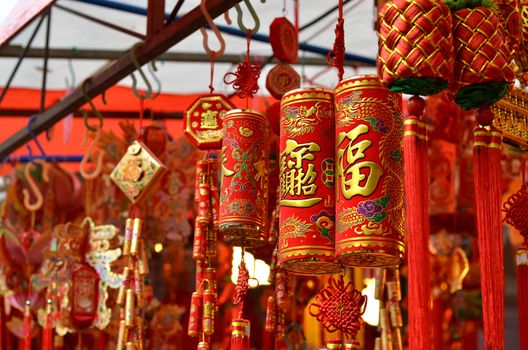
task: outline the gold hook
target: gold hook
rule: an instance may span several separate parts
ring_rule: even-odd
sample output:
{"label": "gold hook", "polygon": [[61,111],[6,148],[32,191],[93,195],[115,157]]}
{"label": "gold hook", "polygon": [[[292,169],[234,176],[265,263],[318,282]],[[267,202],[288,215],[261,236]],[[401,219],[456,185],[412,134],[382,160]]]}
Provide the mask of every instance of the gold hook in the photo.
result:
{"label": "gold hook", "polygon": [[[24,206],[28,211],[35,212],[41,208],[43,204],[43,195],[31,174],[31,170],[36,166],[32,163],[28,163],[24,170],[24,175],[27,182],[36,199],[35,203],[31,203],[31,198],[29,190],[26,188],[23,189],[23,202]],[[43,165],[43,178],[45,182],[49,181],[47,166],[42,163],[44,163],[41,159],[37,162]]]}
{"label": "gold hook", "polygon": [[209,25],[215,34],[220,44],[220,48],[215,51],[210,49],[208,42],[208,34],[204,28],[200,28],[203,38],[203,46],[206,52],[210,56],[218,56],[223,54],[225,50],[225,42],[222,35],[214,23],[207,9],[207,5],[206,4],[207,0],[201,0],[200,7],[203,14]]}
{"label": "gold hook", "polygon": [[85,154],[80,163],[80,173],[83,178],[87,180],[93,179],[97,177],[101,174],[103,167],[104,154],[103,151],[99,151],[94,159],[96,165],[95,169],[91,172],[86,171],[85,168],[88,162],[91,157],[92,152],[94,148],[98,143],[101,136],[101,129],[97,127],[96,135],[94,139],[88,148]]}

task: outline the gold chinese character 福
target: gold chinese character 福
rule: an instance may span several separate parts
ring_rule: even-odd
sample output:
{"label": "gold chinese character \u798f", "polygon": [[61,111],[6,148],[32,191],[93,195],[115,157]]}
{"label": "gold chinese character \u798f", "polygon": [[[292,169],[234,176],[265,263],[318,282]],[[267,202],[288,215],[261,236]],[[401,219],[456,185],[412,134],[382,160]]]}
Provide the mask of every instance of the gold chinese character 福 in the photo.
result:
{"label": "gold chinese character \u798f", "polygon": [[[380,179],[384,172],[380,165],[371,161],[357,161],[365,157],[365,152],[373,143],[369,140],[365,140],[354,143],[359,136],[368,132],[370,128],[366,125],[362,124],[347,132],[342,132],[338,134],[337,141],[338,148],[337,153],[337,175],[341,180],[341,192],[345,199],[349,199],[356,195],[369,196],[375,191]],[[368,170],[366,172],[361,170]]]}

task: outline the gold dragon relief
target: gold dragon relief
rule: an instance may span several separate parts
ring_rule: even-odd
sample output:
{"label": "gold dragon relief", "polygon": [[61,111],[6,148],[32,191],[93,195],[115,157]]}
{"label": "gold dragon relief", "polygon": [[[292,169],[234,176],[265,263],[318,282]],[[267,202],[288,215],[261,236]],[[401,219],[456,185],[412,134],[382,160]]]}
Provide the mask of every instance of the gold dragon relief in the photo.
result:
{"label": "gold dragon relief", "polygon": [[295,137],[314,132],[316,126],[323,119],[329,118],[332,114],[331,104],[319,102],[309,108],[306,106],[295,106],[295,105],[283,107],[283,114],[281,120],[281,129],[285,130],[290,137]]}
{"label": "gold dragon relief", "polygon": [[379,119],[388,120],[392,117],[391,108],[395,102],[390,100],[390,107],[381,99],[373,97],[361,97],[363,91],[354,91],[338,100],[336,104],[336,126],[341,127],[348,126],[359,120],[368,120],[369,117],[373,120]]}

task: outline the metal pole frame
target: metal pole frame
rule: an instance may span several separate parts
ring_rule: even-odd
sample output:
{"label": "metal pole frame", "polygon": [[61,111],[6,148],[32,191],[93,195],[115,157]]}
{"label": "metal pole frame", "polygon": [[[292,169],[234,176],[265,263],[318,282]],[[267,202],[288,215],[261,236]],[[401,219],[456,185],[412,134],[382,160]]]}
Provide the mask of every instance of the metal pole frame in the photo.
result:
{"label": "metal pole frame", "polygon": [[[169,25],[135,48],[136,57],[140,65],[151,61],[194,32],[205,25],[206,22],[199,5],[175,22]],[[135,70],[135,66],[130,54],[126,54],[100,70],[91,77],[87,86],[87,94],[91,99],[117,83]],[[38,115],[32,126],[34,134],[38,135],[52,126],[70,113],[80,108],[86,102],[80,87],[77,87],[66,97]],[[10,138],[0,145],[0,162],[15,150],[31,140],[31,135],[26,127],[17,132]],[[207,5],[208,11],[212,18],[215,18],[242,0],[208,0]]]}

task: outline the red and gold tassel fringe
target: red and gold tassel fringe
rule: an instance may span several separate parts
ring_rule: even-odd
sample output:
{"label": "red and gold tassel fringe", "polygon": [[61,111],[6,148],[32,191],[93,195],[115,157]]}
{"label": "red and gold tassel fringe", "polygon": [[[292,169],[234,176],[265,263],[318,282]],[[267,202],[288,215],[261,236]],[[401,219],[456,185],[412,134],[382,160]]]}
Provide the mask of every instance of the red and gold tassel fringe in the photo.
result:
{"label": "red and gold tassel fringe", "polygon": [[[484,340],[486,349],[500,350],[504,349],[504,280],[503,239],[501,217],[501,148],[502,134],[492,127],[490,131],[483,127],[478,127],[474,133],[474,179],[476,206],[478,239],[480,256],[481,274],[482,303],[484,326]],[[477,122],[483,126],[490,126],[493,119],[493,115],[489,107],[481,107],[477,113]]]}
{"label": "red and gold tassel fringe", "polygon": [[431,273],[428,247],[430,234],[428,201],[429,191],[426,124],[419,119],[425,107],[425,102],[418,95],[409,99],[408,108],[409,115],[404,122],[404,152],[406,215],[407,234],[409,299],[409,350],[431,349],[432,343],[431,331],[432,325],[430,303],[431,285],[430,287]]}

